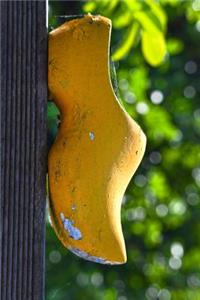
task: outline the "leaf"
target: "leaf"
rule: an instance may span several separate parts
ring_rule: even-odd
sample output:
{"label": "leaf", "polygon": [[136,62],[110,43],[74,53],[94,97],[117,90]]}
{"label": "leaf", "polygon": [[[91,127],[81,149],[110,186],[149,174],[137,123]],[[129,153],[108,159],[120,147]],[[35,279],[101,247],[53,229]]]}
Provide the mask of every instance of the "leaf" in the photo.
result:
{"label": "leaf", "polygon": [[170,141],[174,140],[177,136],[178,132],[179,132],[177,128],[173,123],[173,121],[170,114],[167,110],[163,110],[162,107],[155,107],[150,106],[150,110],[149,111],[145,116],[145,124],[146,128],[148,128],[147,136],[152,139],[153,139],[155,143],[159,143],[164,140],[169,141]]}
{"label": "leaf", "polygon": [[152,12],[157,18],[158,19],[160,24],[163,31],[167,30],[166,29],[167,18],[165,13],[159,4],[152,0],[145,0],[146,4],[150,7]]}
{"label": "leaf", "polygon": [[[142,40],[142,48],[143,54],[148,63],[153,66],[157,66],[162,63],[163,60],[166,54],[166,44],[163,32],[163,29],[159,19],[158,18],[152,11],[140,11],[136,13],[135,12],[134,18],[136,19],[143,29],[141,38]],[[146,1],[152,5],[152,1]],[[155,7],[154,10],[155,12]]]}
{"label": "leaf", "polygon": [[161,64],[162,63],[167,52],[166,49],[166,45],[164,37],[162,33],[160,32],[159,32],[152,34],[150,32],[144,31],[142,33],[142,51],[145,58],[149,64],[153,66],[157,66]]}
{"label": "leaf", "polygon": [[112,60],[115,61],[122,59],[130,50],[133,45],[137,35],[138,31],[139,28],[138,23],[134,22],[132,26],[129,28],[127,33],[125,37],[118,48],[116,50],[112,56]]}
{"label": "leaf", "polygon": [[159,21],[155,15],[150,11],[139,11],[134,14],[134,20],[135,18],[144,30],[153,33],[162,32],[162,28]]}
{"label": "leaf", "polygon": [[47,110],[49,120],[50,119],[55,119],[58,117],[56,116],[60,114],[60,113],[57,107],[54,103],[55,102],[52,102],[48,101]]}
{"label": "leaf", "polygon": [[83,7],[84,12],[94,12],[97,6],[97,3],[93,1],[92,1],[85,3]]}
{"label": "leaf", "polygon": [[109,2],[106,9],[107,9],[107,12],[110,13],[115,9],[118,4],[119,0],[113,0]]}
{"label": "leaf", "polygon": [[184,49],[184,45],[182,41],[178,39],[174,38],[172,38],[168,40],[167,43],[167,48],[169,53],[173,55],[179,54]]}
{"label": "leaf", "polygon": [[133,18],[133,17],[130,11],[128,10],[124,11],[126,12],[121,13],[121,11],[118,12],[118,14],[116,14],[114,19],[113,20],[113,27],[116,29],[120,29],[126,26],[128,26]]}
{"label": "leaf", "polygon": [[130,11],[133,12],[138,11],[142,9],[143,5],[142,1],[134,0],[124,0],[124,2],[127,6]]}

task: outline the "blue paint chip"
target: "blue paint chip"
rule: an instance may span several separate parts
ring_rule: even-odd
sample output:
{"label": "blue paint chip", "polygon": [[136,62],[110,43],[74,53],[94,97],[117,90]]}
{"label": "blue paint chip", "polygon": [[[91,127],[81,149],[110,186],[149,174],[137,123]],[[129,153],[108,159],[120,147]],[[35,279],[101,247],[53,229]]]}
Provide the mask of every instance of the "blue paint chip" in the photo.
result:
{"label": "blue paint chip", "polygon": [[61,213],[60,216],[63,223],[63,225],[66,231],[68,232],[69,236],[75,240],[78,240],[82,239],[82,235],[80,230],[72,224],[74,224],[74,222],[72,220],[65,218],[63,213]]}
{"label": "blue paint chip", "polygon": [[94,132],[89,132],[90,141],[91,139],[93,141],[95,137]]}
{"label": "blue paint chip", "polygon": [[93,256],[88,253],[81,250],[77,248],[75,248],[69,247],[68,249],[73,253],[78,256],[86,260],[97,263],[111,265],[118,265],[122,264],[120,262],[110,261],[107,260],[103,258],[95,256]]}

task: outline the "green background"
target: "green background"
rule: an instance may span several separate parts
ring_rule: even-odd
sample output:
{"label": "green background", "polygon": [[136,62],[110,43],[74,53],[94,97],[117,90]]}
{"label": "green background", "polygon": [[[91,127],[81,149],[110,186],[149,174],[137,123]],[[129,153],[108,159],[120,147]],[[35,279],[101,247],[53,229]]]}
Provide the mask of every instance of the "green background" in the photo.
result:
{"label": "green background", "polygon": [[[146,134],[148,142],[144,159],[129,185],[123,199],[122,210],[122,221],[128,256],[128,263],[120,266],[106,266],[81,260],[63,247],[56,237],[47,217],[46,238],[46,300],[124,300],[128,299],[141,300],[148,299],[171,300],[200,300],[200,147],[199,143],[200,131],[200,107],[199,103],[200,91],[200,1],[163,0],[157,1],[149,0],[139,1],[131,0],[111,0],[85,2],[55,1],[49,2],[49,31],[66,20],[59,15],[83,14],[89,12],[106,16],[112,20],[113,26],[111,46],[112,57],[115,63],[119,93],[123,105],[127,111],[140,125]],[[48,107],[48,141],[50,147],[57,130],[58,111],[50,101]]]}

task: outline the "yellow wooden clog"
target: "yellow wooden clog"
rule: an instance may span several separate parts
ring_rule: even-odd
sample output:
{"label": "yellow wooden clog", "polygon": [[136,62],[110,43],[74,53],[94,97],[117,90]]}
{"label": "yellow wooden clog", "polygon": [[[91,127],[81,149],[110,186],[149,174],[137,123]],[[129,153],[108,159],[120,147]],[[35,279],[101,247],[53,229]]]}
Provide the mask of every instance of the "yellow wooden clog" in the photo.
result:
{"label": "yellow wooden clog", "polygon": [[141,129],[123,109],[120,105],[113,91],[109,71],[109,55],[111,28],[111,21],[104,17],[87,15],[81,18],[72,20],[52,31],[49,35],[49,60],[48,79],[49,89],[54,101],[60,110],[61,114],[61,124],[55,141],[49,153],[48,160],[49,185],[50,195],[49,203],[51,220],[57,236],[67,248],[82,258],[96,262],[107,264],[121,264],[126,262],[126,250],[122,231],[120,213],[122,197],[131,178],[141,161],[145,150],[146,140],[145,136]]}

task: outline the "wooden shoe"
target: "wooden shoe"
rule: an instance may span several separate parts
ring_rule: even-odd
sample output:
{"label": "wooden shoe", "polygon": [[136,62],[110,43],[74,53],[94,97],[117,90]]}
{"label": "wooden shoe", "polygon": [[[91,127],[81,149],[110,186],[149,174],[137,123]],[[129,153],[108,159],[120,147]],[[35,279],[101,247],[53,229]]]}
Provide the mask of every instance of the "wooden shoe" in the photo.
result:
{"label": "wooden shoe", "polygon": [[48,79],[49,89],[54,101],[61,113],[61,122],[57,137],[48,155],[48,168],[50,197],[49,201],[50,215],[55,232],[65,247],[84,259],[105,264],[121,264],[126,262],[126,250],[122,230],[120,214],[122,197],[131,178],[141,161],[145,150],[146,140],[145,136],[141,129],[131,117],[124,111],[114,93],[111,83],[109,71],[109,57],[111,26],[111,21],[104,17],[87,15],[81,18],[72,20],[63,24],[49,34],[49,60]]}

